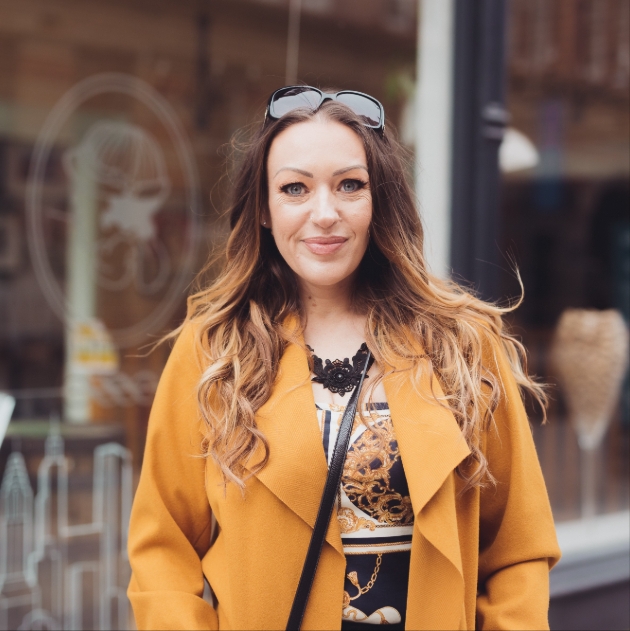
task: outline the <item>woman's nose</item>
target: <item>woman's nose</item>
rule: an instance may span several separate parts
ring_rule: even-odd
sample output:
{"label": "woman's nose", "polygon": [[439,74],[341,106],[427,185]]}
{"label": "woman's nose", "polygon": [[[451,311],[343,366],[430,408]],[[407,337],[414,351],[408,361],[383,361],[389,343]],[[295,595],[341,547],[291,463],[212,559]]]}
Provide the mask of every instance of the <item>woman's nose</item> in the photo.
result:
{"label": "woman's nose", "polygon": [[321,187],[317,192],[313,199],[313,207],[311,213],[311,221],[322,228],[329,228],[339,220],[339,215],[335,203],[335,197],[328,188]]}

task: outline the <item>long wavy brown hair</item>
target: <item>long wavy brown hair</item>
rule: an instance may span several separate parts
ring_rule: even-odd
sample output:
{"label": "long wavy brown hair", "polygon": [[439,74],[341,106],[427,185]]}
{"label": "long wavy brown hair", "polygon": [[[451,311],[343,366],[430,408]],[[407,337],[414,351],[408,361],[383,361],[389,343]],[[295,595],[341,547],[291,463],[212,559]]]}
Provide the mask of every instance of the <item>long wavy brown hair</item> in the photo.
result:
{"label": "long wavy brown hair", "polygon": [[[212,283],[189,296],[186,323],[193,320],[196,340],[205,365],[198,387],[198,404],[206,426],[205,453],[219,465],[226,483],[232,481],[243,487],[247,468],[252,474],[265,467],[270,449],[256,422],[256,413],[270,397],[284,350],[297,337],[286,326],[288,316],[304,324],[296,278],[279,253],[271,233],[260,224],[267,215],[267,157],[274,138],[289,126],[318,117],[338,122],[351,128],[364,143],[373,202],[370,243],[359,268],[355,290],[355,307],[367,316],[365,335],[367,343],[380,367],[410,365],[410,379],[419,384],[424,370],[437,378],[445,394],[440,403],[451,409],[472,453],[458,470],[469,488],[493,479],[478,439],[479,431],[488,428],[502,392],[498,375],[483,362],[483,349],[495,343],[502,346],[521,390],[529,391],[545,408],[544,389],[527,375],[525,351],[521,343],[505,330],[501,315],[515,307],[501,307],[481,300],[457,283],[431,275],[423,257],[423,227],[405,171],[404,153],[389,129],[380,134],[364,126],[351,109],[329,100],[318,111],[296,110],[258,129],[249,143],[234,184],[234,197],[229,216],[231,229],[225,251],[222,270]],[[251,465],[252,455],[263,444],[265,457]]]}

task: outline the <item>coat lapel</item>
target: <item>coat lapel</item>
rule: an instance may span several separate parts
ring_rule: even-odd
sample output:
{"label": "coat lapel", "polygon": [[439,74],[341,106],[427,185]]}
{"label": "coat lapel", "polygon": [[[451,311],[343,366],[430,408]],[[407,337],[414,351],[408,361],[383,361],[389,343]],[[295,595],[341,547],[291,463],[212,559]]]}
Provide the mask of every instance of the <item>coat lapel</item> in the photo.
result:
{"label": "coat lapel", "polygon": [[[420,384],[414,387],[408,371],[398,368],[385,377],[384,384],[414,509],[416,526],[413,538],[409,594],[433,594],[435,598],[410,599],[408,603],[408,622],[418,628],[460,628],[464,587],[457,523],[453,470],[471,453],[451,412],[434,400],[427,370]],[[254,475],[280,500],[312,528],[315,521],[328,470],[319,429],[306,354],[298,344],[290,344],[283,354],[276,383],[270,398],[257,414],[258,427],[268,441],[270,453],[268,464]],[[343,552],[338,521],[332,518],[326,540],[343,557]],[[449,576],[449,589],[447,594],[435,580],[435,576]],[[432,386],[438,398],[443,395],[439,383],[434,378]],[[262,458],[263,450],[259,449],[250,462],[257,462]],[[428,561],[431,571],[426,571]]]}
{"label": "coat lapel", "polygon": [[[256,415],[258,427],[267,440],[269,447],[269,460],[266,466],[255,475],[269,490],[313,529],[328,471],[321,434],[318,424],[307,359],[304,351],[298,344],[290,344],[281,358],[278,375],[271,397]],[[339,525],[336,519],[332,519],[327,534],[327,541],[343,556]],[[262,459],[263,451],[260,447],[249,462],[255,463]]]}
{"label": "coat lapel", "polygon": [[464,596],[464,580],[457,522],[455,485],[452,471],[471,453],[452,413],[432,397],[433,391],[438,399],[444,395],[436,378],[431,384],[428,370],[424,371],[421,383],[414,388],[408,370],[396,370],[387,376],[384,383],[415,515],[415,528],[412,545],[407,622],[407,628],[456,629],[461,627]]}
{"label": "coat lapel", "polygon": [[470,451],[453,415],[447,408],[436,401],[431,393],[433,391],[439,399],[444,395],[436,378],[432,385],[429,380],[428,370],[423,372],[421,383],[416,387],[411,383],[409,370],[396,370],[385,377],[384,384],[393,422],[410,491],[414,513],[418,514],[442,485],[447,477],[460,462],[469,455]]}

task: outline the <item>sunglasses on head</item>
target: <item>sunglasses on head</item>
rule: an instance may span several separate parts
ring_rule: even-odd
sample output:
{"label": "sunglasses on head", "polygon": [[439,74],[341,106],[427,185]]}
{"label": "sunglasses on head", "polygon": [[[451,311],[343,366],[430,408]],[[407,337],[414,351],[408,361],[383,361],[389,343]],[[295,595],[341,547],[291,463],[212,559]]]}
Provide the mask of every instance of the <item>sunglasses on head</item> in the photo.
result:
{"label": "sunglasses on head", "polygon": [[385,121],[384,108],[378,100],[366,94],[351,90],[345,90],[334,93],[325,93],[317,88],[309,86],[288,86],[276,90],[270,97],[265,115],[265,123],[267,119],[278,120],[290,112],[300,108],[305,108],[315,111],[327,100],[337,101],[349,107],[362,121],[364,125],[380,132],[384,131]]}

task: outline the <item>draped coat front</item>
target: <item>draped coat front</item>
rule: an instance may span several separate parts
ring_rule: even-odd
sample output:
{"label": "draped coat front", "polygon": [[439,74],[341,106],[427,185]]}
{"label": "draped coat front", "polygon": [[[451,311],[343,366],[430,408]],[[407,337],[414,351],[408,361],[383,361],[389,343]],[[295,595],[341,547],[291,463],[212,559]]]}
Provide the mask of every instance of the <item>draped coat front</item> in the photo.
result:
{"label": "draped coat front", "polygon": [[[272,395],[256,415],[258,427],[269,443],[269,461],[263,470],[247,478],[244,493],[232,483],[225,490],[217,465],[200,455],[204,428],[198,409],[195,391],[203,369],[195,349],[191,325],[178,338],[162,376],[151,413],[143,467],[131,515],[129,546],[132,576],[128,592],[139,629],[284,629],[316,517],[327,471],[305,351],[299,344],[290,344],[283,355]],[[479,438],[497,484],[462,492],[463,482],[454,469],[471,453],[451,412],[431,395],[431,388],[440,397],[439,383],[426,380],[414,386],[408,370],[396,369],[386,377],[384,385],[415,514],[406,616],[406,629],[548,629],[549,569],[560,557],[548,498],[521,397],[505,357],[498,346],[486,353],[485,361],[501,382],[501,398],[492,427]],[[345,563],[338,521],[332,516],[302,629],[340,629]],[[203,596],[205,579],[210,585],[213,603]]]}

